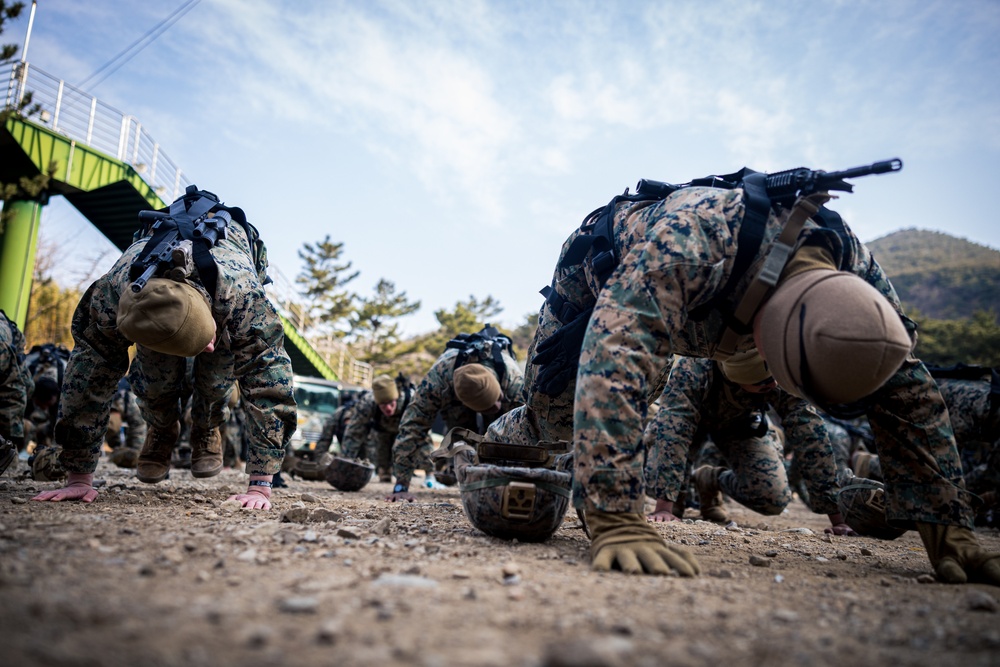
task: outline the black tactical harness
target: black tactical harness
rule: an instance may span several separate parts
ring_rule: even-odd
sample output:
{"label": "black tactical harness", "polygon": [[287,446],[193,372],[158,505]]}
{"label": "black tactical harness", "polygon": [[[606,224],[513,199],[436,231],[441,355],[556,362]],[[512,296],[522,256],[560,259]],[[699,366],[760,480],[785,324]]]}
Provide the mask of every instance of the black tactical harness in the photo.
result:
{"label": "black tactical harness", "polygon": [[482,330],[473,334],[461,333],[446,343],[446,349],[458,349],[453,369],[457,369],[469,362],[472,352],[481,353],[488,342],[492,351],[489,354],[500,383],[503,384],[506,374],[506,366],[501,352],[506,351],[513,356],[513,341],[488,323]]}
{"label": "black tactical harness", "polygon": [[[130,267],[130,280],[135,281],[144,272],[146,259],[161,243],[167,237],[176,232],[177,236],[192,243],[192,258],[200,280],[214,301],[216,295],[218,279],[218,267],[210,251],[222,239],[226,238],[226,229],[231,221],[235,220],[244,230],[254,266],[262,285],[270,284],[271,280],[266,274],[267,263],[266,251],[256,228],[248,222],[243,209],[222,205],[216,195],[192,185],[187,187],[186,194],[172,202],[170,206],[155,213],[140,211],[140,218],[144,223],[137,233],[137,239],[151,233],[142,250]],[[214,224],[219,230],[218,235],[205,235],[200,233],[199,225],[208,218],[210,213],[215,215]]]}

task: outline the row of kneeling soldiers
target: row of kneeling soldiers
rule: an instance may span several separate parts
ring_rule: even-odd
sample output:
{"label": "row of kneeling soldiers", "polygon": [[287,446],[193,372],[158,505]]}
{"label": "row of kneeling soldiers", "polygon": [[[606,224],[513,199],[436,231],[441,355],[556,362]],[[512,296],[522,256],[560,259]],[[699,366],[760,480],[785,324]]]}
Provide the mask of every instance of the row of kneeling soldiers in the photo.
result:
{"label": "row of kneeling soldiers", "polygon": [[[917,327],[903,312],[890,281],[872,255],[835,211],[826,208],[826,192],[803,192],[799,199],[761,202],[746,197],[750,176],[643,196],[619,195],[586,218],[563,246],[522,372],[496,338],[479,352],[449,347],[411,394],[392,444],[393,500],[409,500],[414,471],[427,465],[427,431],[439,412],[466,436],[445,442],[462,493],[478,491],[475,511],[500,516],[502,526],[528,520],[550,493],[573,503],[586,521],[593,567],[639,573],[697,575],[698,561],[679,545],[667,542],[644,512],[648,492],[657,500],[651,519],[668,521],[681,513],[686,466],[701,438],[710,437],[721,455],[720,465],[699,465],[690,476],[702,515],[725,521],[723,494],[765,514],[780,511],[791,498],[784,452],[812,510],[829,516],[831,533],[854,531],[839,501],[852,473],[874,461],[860,454],[840,470],[820,413],[844,420],[866,419],[885,488],[864,485],[849,508],[876,509],[888,528],[918,530],[939,579],[956,583],[971,580],[1000,584],[1000,555],[984,552],[971,529],[990,491],[972,492],[955,435],[958,422],[929,369],[913,355]],[[93,477],[117,385],[126,372],[148,428],[135,468],[138,479],[152,484],[165,478],[181,430],[180,392],[189,362],[193,367],[191,475],[211,477],[224,466],[219,428],[233,387],[239,383],[246,442],[247,490],[231,497],[248,509],[270,509],[271,490],[297,422],[290,367],[278,314],[264,293],[266,254],[243,212],[192,186],[164,212],[166,224],[142,229],[114,267],[85,293],[73,321],[75,346],[66,367],[54,435],[67,483],[35,499],[94,501]],[[158,234],[224,212],[233,218],[229,234],[209,248],[212,270],[133,282]],[[369,401],[385,416],[386,397],[402,395],[391,379],[374,387]],[[361,445],[349,431],[367,420],[351,419],[341,453],[358,456]],[[780,419],[785,443],[780,445],[763,418],[768,412]],[[511,469],[546,470],[519,482]]]}

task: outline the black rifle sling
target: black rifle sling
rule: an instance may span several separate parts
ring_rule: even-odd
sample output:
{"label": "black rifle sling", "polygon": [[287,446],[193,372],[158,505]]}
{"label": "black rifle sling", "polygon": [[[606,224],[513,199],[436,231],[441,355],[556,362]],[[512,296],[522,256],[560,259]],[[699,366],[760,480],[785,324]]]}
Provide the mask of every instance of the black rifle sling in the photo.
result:
{"label": "black rifle sling", "polygon": [[737,251],[732,271],[725,285],[707,302],[691,310],[688,318],[696,322],[702,320],[728,298],[755,258],[761,246],[772,204],[765,188],[765,174],[755,172],[745,169],[736,175],[723,177],[725,182],[734,177],[741,177],[744,191],[744,216],[737,238]]}
{"label": "black rifle sling", "polygon": [[157,246],[164,236],[172,232],[175,225],[179,238],[192,241],[192,257],[202,283],[214,301],[216,295],[218,268],[210,252],[211,246],[208,238],[194,238],[194,221],[211,211],[219,203],[206,197],[202,197],[192,203],[190,209],[186,209],[183,197],[171,203],[168,211],[171,223],[163,224],[155,231],[133,263],[133,267],[138,266]]}
{"label": "black rifle sling", "polygon": [[456,370],[467,363],[473,350],[480,352],[483,344],[490,343],[491,350],[490,357],[499,381],[502,387],[506,374],[506,366],[502,354],[503,349],[511,349],[511,342],[509,338],[501,333],[494,327],[487,324],[481,331],[474,334],[461,333],[446,343],[446,349],[457,349],[458,351],[453,368]]}

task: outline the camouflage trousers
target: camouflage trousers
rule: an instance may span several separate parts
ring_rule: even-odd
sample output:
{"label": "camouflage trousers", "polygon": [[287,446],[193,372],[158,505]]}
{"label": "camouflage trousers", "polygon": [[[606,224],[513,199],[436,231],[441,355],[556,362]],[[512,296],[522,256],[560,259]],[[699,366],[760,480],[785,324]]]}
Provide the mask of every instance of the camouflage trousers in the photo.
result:
{"label": "camouflage trousers", "polygon": [[[683,497],[690,471],[706,465],[724,468],[719,477],[719,486],[722,492],[735,501],[756,512],[767,515],[779,514],[790,502],[792,495],[784,461],[782,441],[777,432],[772,428],[765,436],[742,439],[723,439],[718,443],[708,439],[686,456],[672,456],[657,443],[648,446],[645,473],[648,493],[659,499],[674,500]],[[678,486],[679,480],[685,480],[682,486]]]}
{"label": "camouflage trousers", "polygon": [[961,465],[946,405],[931,375],[922,363],[910,357],[894,376],[875,394],[867,415],[873,431],[886,486],[887,518],[891,524],[908,525],[910,521],[960,525],[973,528],[972,496],[965,487]]}
{"label": "camouflage trousers", "polygon": [[719,486],[723,493],[753,511],[767,515],[777,515],[791,502],[792,493],[785,470],[782,443],[772,429],[765,436],[738,440],[726,440],[716,443],[728,467],[719,476]]}
{"label": "camouflage trousers", "polygon": [[[188,370],[185,358],[155,352],[140,346],[129,371],[128,378],[144,420],[154,428],[166,428],[182,419],[181,405],[185,398],[183,387],[188,383],[187,376]],[[217,348],[216,353],[197,356],[194,361],[193,395],[190,400],[191,423],[209,429],[222,425],[226,416],[224,410],[235,383],[232,354]]]}

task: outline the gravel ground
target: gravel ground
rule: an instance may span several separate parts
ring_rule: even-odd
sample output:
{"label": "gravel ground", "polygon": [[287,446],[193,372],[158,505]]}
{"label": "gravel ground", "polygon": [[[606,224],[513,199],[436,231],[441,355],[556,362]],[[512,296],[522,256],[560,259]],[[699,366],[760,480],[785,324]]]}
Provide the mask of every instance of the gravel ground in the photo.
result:
{"label": "gravel ground", "polygon": [[[0,477],[0,621],[5,639],[0,664],[60,666],[162,665],[267,667],[272,665],[577,666],[908,665],[1000,666],[1000,589],[981,585],[951,586],[937,583],[915,531],[891,542],[824,535],[827,518],[810,513],[797,499],[781,516],[763,517],[728,502],[735,523],[725,527],[698,520],[695,510],[682,523],[656,524],[666,539],[688,546],[705,570],[699,578],[643,577],[590,571],[587,541],[572,510],[552,539],[539,545],[504,542],[482,534],[466,520],[457,489],[421,490],[414,504],[386,503],[389,484],[372,483],[358,493],[340,493],[324,482],[293,480],[276,494],[271,512],[248,512],[223,501],[245,486],[245,474],[230,469],[209,480],[196,480],[180,469],[159,485],[146,485],[102,460],[97,476],[107,482],[94,504],[30,502],[37,492],[59,486],[23,478],[24,464]],[[981,529],[980,540],[1000,552],[1000,533]]]}

